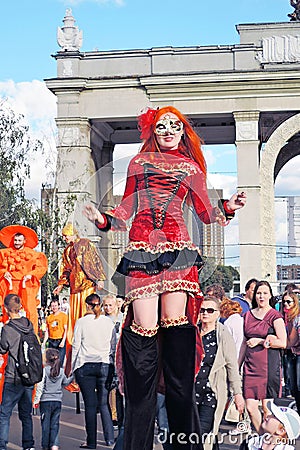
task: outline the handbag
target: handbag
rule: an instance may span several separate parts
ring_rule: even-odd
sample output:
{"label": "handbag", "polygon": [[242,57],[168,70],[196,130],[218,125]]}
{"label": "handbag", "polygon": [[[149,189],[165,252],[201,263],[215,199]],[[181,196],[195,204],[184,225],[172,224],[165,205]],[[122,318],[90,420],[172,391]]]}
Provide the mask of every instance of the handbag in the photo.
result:
{"label": "handbag", "polygon": [[228,401],[226,407],[225,411],[225,415],[224,419],[229,422],[234,422],[236,423],[240,421],[240,414],[236,407],[233,396],[231,396]]}
{"label": "handbag", "polygon": [[243,413],[239,413],[235,405],[233,396],[231,396],[228,401],[226,407],[225,418],[224,416],[225,421],[237,423],[236,429],[229,431],[229,434],[234,435],[244,433],[251,433],[251,427],[250,423],[251,423],[247,410],[245,408]]}

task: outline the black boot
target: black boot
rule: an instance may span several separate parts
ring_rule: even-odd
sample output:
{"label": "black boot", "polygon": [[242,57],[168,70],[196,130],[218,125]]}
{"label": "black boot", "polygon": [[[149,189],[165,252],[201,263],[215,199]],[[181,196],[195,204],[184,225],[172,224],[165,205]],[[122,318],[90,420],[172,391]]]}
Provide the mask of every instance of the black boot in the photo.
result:
{"label": "black boot", "polygon": [[142,336],[134,332],[129,328],[123,328],[121,340],[122,346],[122,355],[124,368],[125,382],[125,415],[124,438],[123,450],[153,450],[153,445],[156,405],[156,395],[158,364],[158,355],[157,336]]}
{"label": "black boot", "polygon": [[166,395],[166,405],[168,416],[170,436],[170,440],[174,450],[198,450],[202,448],[201,439],[201,431],[199,418],[195,400],[195,362],[196,340],[196,328],[191,325],[180,325],[161,329],[162,337],[162,355]]}

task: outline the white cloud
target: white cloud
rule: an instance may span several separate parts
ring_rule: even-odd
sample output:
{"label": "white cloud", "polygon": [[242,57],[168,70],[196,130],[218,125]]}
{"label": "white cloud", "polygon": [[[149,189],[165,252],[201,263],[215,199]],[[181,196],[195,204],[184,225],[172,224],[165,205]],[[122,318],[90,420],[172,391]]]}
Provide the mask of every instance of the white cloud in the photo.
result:
{"label": "white cloud", "polygon": [[207,177],[207,184],[208,188],[219,189],[223,189],[223,197],[226,198],[230,198],[232,194],[236,193],[237,185],[237,178],[234,176],[227,175],[223,174],[217,174],[215,173],[211,174],[209,173]]}
{"label": "white cloud", "polygon": [[275,185],[275,189],[276,195],[299,195],[299,189],[300,167],[300,155],[292,159],[282,168],[277,177]]}
{"label": "white cloud", "polygon": [[203,152],[206,162],[207,166],[209,167],[216,163],[216,158],[213,149],[208,147],[209,146],[203,146]]}
{"label": "white cloud", "polygon": [[26,82],[15,83],[14,81],[10,80],[5,82],[0,82],[0,98],[6,102],[10,108],[18,114],[24,115],[24,121],[29,127],[29,133],[32,138],[42,140],[45,154],[35,154],[31,156],[31,178],[26,183],[26,195],[30,198],[35,198],[39,199],[39,195],[42,183],[49,181],[49,173],[54,170],[56,159],[56,131],[54,119],[56,115],[56,97],[47,88],[44,82],[37,80]]}

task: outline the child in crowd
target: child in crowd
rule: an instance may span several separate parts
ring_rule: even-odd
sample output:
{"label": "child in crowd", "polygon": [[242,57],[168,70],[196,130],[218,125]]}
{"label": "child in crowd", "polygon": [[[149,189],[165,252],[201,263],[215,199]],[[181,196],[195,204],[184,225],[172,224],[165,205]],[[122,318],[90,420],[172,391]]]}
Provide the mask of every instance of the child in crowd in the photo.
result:
{"label": "child in crowd", "polygon": [[46,364],[44,368],[43,377],[42,381],[37,386],[34,401],[34,407],[36,408],[40,405],[40,411],[42,431],[42,443],[41,443],[43,450],[58,450],[59,446],[59,424],[63,394],[62,387],[66,386],[72,382],[73,376],[67,378],[63,369],[60,365],[59,350],[52,348],[46,349]]}
{"label": "child in crowd", "polygon": [[265,417],[261,425],[261,430],[263,434],[258,436],[258,435],[249,438],[242,443],[239,450],[295,450],[293,445],[300,434],[300,418],[296,411],[290,408],[282,406],[277,406],[274,402],[270,401],[267,403],[267,407],[270,411],[270,414]]}

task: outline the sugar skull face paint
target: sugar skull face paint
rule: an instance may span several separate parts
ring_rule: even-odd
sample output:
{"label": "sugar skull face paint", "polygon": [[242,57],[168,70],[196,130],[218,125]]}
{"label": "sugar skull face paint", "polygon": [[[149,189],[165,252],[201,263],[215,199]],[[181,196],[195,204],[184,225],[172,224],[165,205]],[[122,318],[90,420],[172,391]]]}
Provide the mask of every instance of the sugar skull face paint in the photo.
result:
{"label": "sugar skull face paint", "polygon": [[182,132],[183,128],[183,124],[176,116],[172,117],[168,115],[167,115],[157,121],[155,128],[155,134],[159,136],[163,136],[169,134],[177,134]]}

